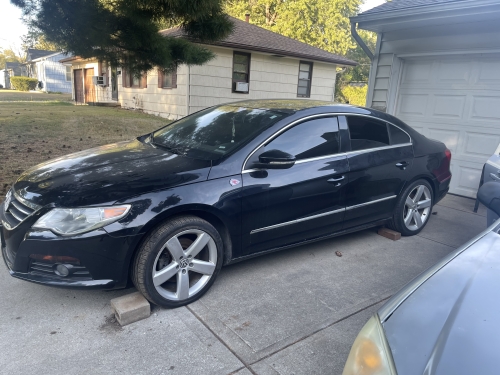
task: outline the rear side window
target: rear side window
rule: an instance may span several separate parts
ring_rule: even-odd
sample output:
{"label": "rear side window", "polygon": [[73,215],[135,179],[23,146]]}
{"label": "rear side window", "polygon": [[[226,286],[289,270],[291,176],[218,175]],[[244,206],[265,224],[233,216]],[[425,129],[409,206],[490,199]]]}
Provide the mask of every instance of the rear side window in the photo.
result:
{"label": "rear side window", "polygon": [[391,144],[393,145],[409,143],[411,142],[410,138],[407,133],[406,133],[400,129],[395,126],[388,124],[389,131],[390,135]]}
{"label": "rear side window", "polygon": [[331,117],[327,118],[323,118],[306,121],[295,126],[280,135],[265,146],[265,150],[270,150],[274,149],[286,152],[295,156],[297,160],[319,157],[335,154],[339,152],[339,140],[338,123],[336,117]]}
{"label": "rear side window", "polygon": [[351,143],[351,150],[355,151],[360,150],[382,147],[390,145],[390,141],[386,123],[359,116],[353,116],[351,117],[347,117]]}

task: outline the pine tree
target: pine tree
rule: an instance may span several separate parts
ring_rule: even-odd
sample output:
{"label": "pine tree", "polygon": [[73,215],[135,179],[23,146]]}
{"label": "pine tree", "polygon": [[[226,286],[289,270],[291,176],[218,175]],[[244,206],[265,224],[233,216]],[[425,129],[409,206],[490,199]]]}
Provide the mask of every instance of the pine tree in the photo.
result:
{"label": "pine tree", "polygon": [[[223,10],[222,0],[45,0],[11,0],[11,2],[21,8],[30,25],[43,34],[47,42],[53,43],[63,51],[85,58],[95,58],[107,62],[113,66],[122,66],[138,74],[157,67],[168,70],[179,64],[202,64],[213,58],[213,53],[202,46],[191,41],[211,42],[225,37],[232,31],[232,23]],[[184,39],[163,36],[158,32],[162,26],[179,25],[190,38]]]}

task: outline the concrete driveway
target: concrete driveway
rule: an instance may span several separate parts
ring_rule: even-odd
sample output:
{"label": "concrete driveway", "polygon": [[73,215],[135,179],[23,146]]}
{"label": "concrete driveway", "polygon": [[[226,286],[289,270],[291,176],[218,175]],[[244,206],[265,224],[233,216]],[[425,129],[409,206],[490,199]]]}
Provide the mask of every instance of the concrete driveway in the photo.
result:
{"label": "concrete driveway", "polygon": [[[449,195],[435,207],[430,222],[420,235],[394,242],[380,236],[372,229],[292,249],[225,267],[211,290],[200,300],[186,307],[173,310],[154,308],[150,318],[122,328],[112,318],[109,300],[134,290],[112,291],[78,291],[50,288],[13,279],[8,274],[2,261],[0,268],[0,367],[2,373],[35,374],[239,374],[340,374],[352,343],[362,326],[384,301],[407,282],[448,253],[486,228],[485,208],[481,207],[477,215],[472,212],[473,200]],[[334,251],[341,251],[342,257],[337,256]]]}

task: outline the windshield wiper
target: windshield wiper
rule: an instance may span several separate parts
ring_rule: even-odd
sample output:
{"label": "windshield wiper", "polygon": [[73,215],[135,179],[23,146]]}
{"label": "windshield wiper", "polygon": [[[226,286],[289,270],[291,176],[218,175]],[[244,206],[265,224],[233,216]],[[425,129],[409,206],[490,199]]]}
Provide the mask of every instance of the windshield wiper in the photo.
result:
{"label": "windshield wiper", "polygon": [[151,140],[150,142],[151,144],[160,148],[162,148],[172,153],[180,155],[186,156],[187,152],[178,147],[174,147],[165,145],[163,144],[157,143]]}

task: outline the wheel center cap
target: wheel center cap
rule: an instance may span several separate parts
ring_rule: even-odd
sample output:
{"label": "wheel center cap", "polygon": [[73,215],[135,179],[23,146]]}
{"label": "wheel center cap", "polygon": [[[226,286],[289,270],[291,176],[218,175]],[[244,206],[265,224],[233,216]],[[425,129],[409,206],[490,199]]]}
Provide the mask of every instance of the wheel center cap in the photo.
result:
{"label": "wheel center cap", "polygon": [[189,260],[186,258],[184,258],[179,261],[179,264],[181,268],[186,268],[189,264]]}

